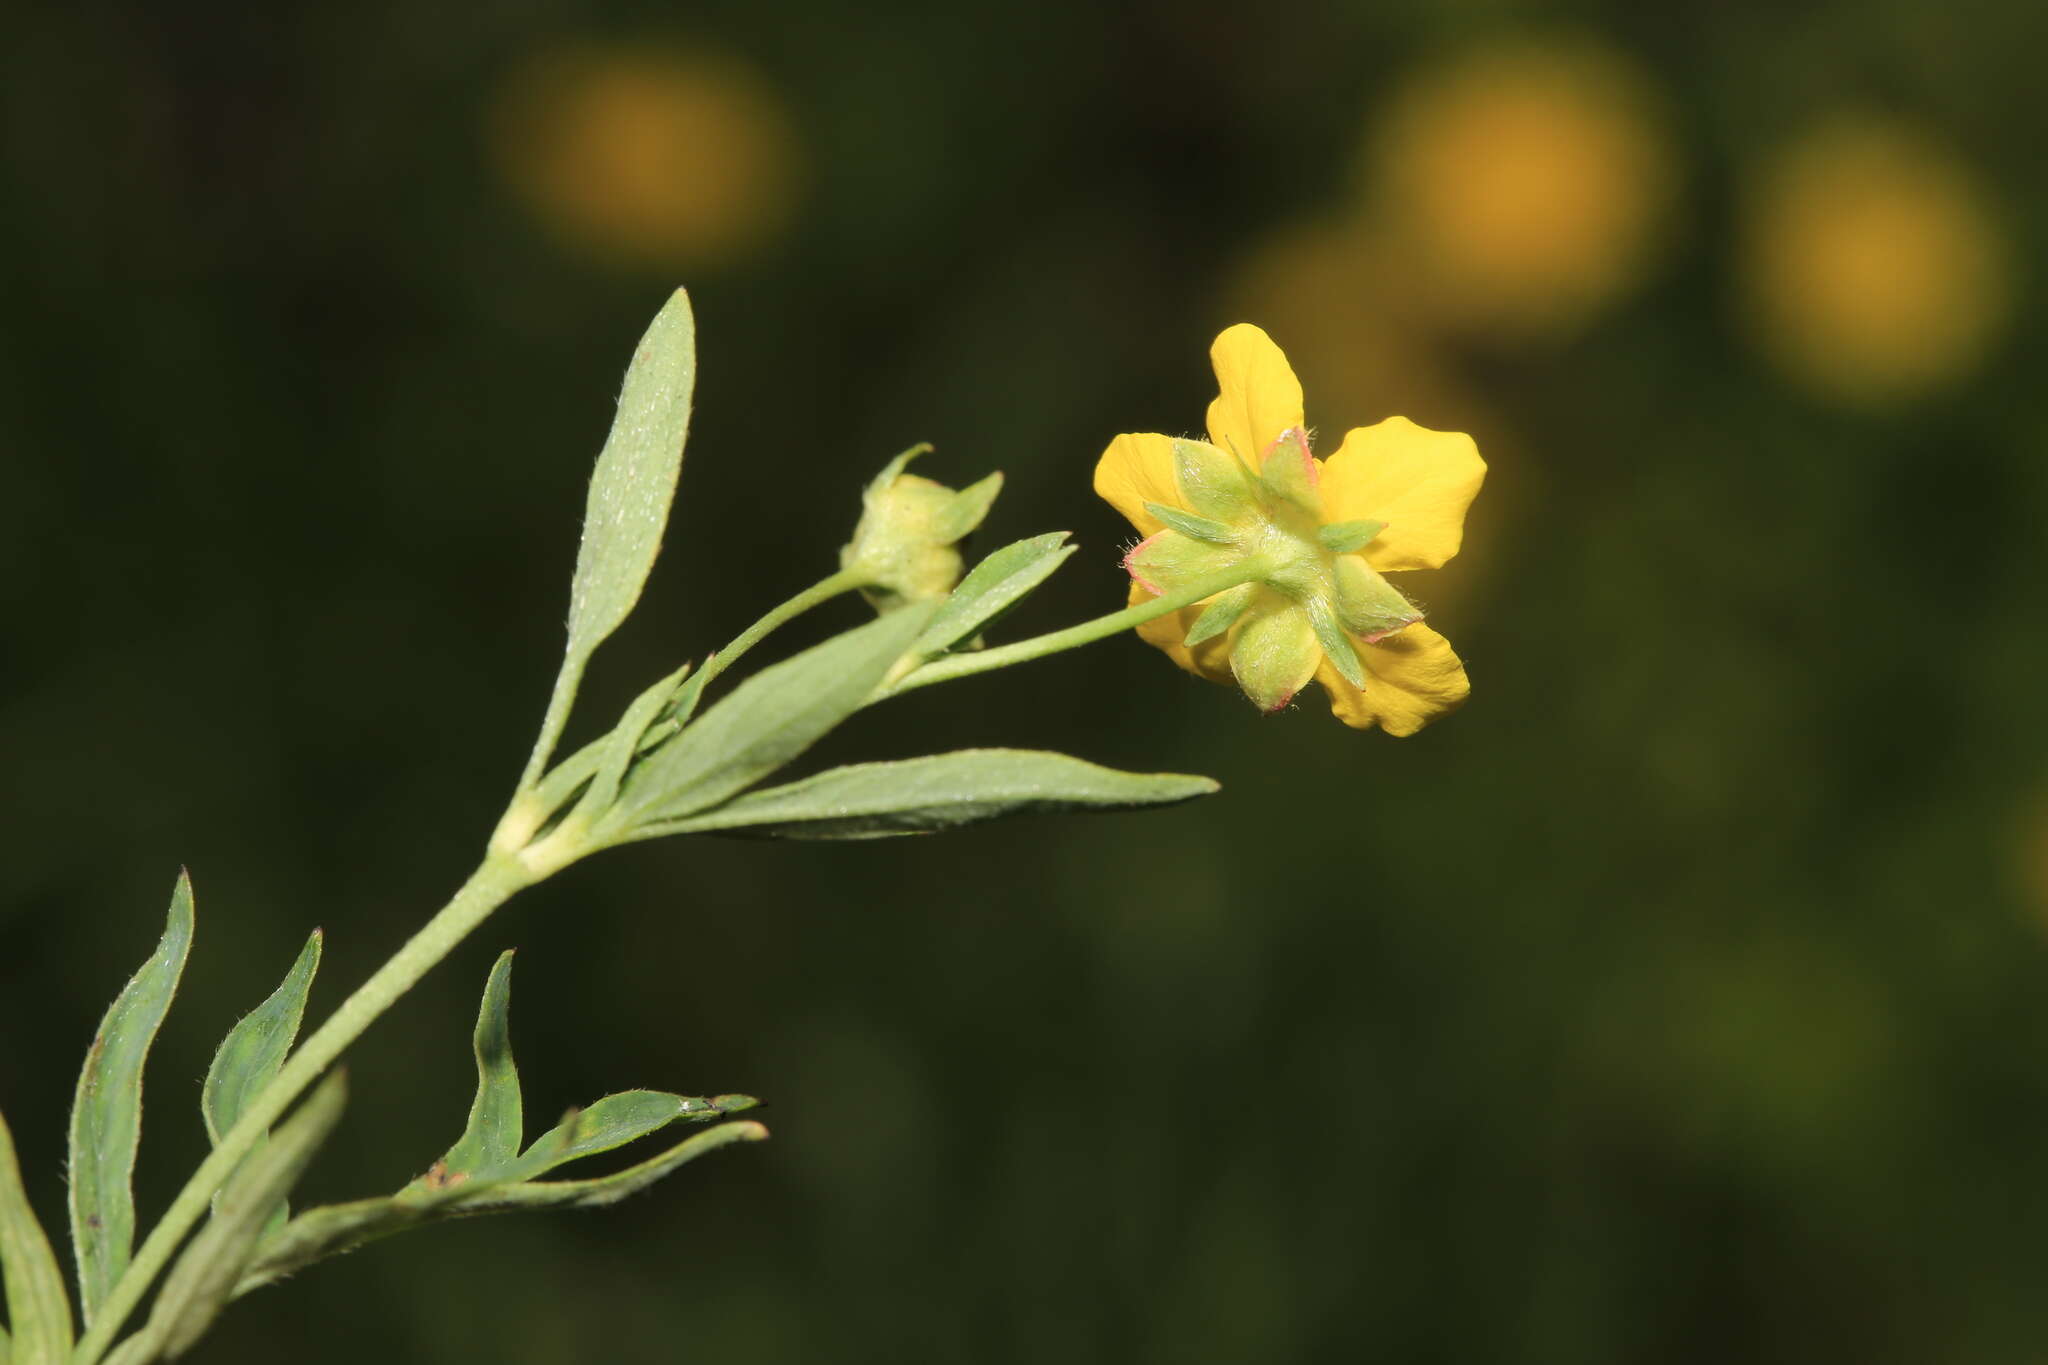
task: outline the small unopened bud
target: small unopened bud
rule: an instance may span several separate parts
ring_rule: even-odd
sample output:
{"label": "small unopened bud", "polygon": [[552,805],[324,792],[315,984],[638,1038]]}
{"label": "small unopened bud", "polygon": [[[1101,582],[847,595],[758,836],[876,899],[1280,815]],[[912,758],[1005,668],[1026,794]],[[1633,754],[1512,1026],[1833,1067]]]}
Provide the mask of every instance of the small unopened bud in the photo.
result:
{"label": "small unopened bud", "polygon": [[903,472],[908,463],[931,447],[917,446],[894,459],[863,492],[863,514],[850,543],[841,552],[841,569],[860,578],[863,593],[879,612],[886,613],[908,603],[944,597],[958,584],[965,566],[956,544],[980,524],[1001,488],[1002,475],[997,472],[963,490],[955,490],[931,480]]}

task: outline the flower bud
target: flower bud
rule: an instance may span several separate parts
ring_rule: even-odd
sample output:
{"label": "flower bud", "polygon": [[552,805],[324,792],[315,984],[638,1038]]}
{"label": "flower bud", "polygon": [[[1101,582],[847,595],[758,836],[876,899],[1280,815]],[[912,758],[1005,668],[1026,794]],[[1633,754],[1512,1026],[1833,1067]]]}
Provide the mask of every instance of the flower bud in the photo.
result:
{"label": "flower bud", "polygon": [[980,524],[1001,487],[1002,475],[997,472],[963,490],[953,490],[931,480],[903,472],[909,461],[931,449],[920,445],[895,458],[863,492],[863,514],[851,541],[841,551],[841,570],[859,578],[864,596],[882,614],[909,603],[945,597],[959,581],[965,565],[956,544]]}

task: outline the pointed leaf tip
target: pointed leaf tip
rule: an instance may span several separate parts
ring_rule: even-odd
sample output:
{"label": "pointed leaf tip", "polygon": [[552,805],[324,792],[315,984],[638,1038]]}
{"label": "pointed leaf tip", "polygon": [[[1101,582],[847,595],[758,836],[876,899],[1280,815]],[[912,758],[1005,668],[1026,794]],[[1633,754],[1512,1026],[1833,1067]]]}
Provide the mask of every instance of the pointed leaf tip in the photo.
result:
{"label": "pointed leaf tip", "polygon": [[280,1069],[296,1039],[324,945],[324,933],[314,929],[278,987],[259,1006],[235,1025],[216,1052],[202,1087],[202,1114],[210,1138],[216,1145]]}
{"label": "pointed leaf tip", "polygon": [[464,1133],[437,1164],[444,1179],[463,1178],[510,1160],[519,1150],[523,1127],[523,1107],[520,1081],[512,1052],[509,1028],[509,999],[514,950],[508,949],[497,958],[486,984],[473,1037],[478,1083]]}
{"label": "pointed leaf tip", "polygon": [[194,925],[194,900],[190,876],[181,870],[170,901],[165,930],[154,953],[128,982],[104,1016],[79,1078],[71,1121],[69,1151],[71,1227],[78,1271],[82,1316],[88,1324],[129,1263],[134,1231],[132,1177],[140,1134],[143,1074],[148,1053],[174,996],[190,947]]}
{"label": "pointed leaf tip", "polygon": [[1019,814],[1098,811],[1175,804],[1215,792],[1219,786],[1207,777],[1177,774],[1136,774],[1105,768],[1062,754],[1030,750],[963,750],[916,759],[841,767],[798,782],[746,794],[706,813],[661,825],[658,832],[721,832],[752,837],[857,839],[936,831]]}

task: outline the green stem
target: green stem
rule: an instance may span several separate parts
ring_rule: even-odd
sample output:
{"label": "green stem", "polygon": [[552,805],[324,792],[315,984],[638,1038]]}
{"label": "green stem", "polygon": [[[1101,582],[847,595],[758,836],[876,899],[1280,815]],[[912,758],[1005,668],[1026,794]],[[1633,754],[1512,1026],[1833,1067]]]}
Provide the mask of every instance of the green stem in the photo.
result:
{"label": "green stem", "polygon": [[1001,647],[940,657],[879,690],[875,700],[935,684],[1036,659],[1112,636],[1245,583],[1264,577],[1271,567],[1255,559],[1196,580],[1172,592],[1082,624]]}
{"label": "green stem", "polygon": [[441,910],[359,988],[294,1053],[195,1172],[136,1253],[75,1350],[71,1365],[96,1365],[116,1333],[189,1232],[206,1213],[213,1194],[241,1160],[258,1143],[292,1103],[371,1024],[507,899],[541,877],[513,859],[489,856]]}
{"label": "green stem", "polygon": [[571,655],[565,659],[555,682],[543,723],[516,791],[522,794],[532,789],[544,772],[548,761],[552,757],[566,723],[590,656],[586,653],[580,656]]}
{"label": "green stem", "polygon": [[690,682],[699,691],[759,642],[783,624],[835,597],[864,586],[868,581],[865,576],[841,570],[820,581],[772,609],[720,651],[710,655]]}

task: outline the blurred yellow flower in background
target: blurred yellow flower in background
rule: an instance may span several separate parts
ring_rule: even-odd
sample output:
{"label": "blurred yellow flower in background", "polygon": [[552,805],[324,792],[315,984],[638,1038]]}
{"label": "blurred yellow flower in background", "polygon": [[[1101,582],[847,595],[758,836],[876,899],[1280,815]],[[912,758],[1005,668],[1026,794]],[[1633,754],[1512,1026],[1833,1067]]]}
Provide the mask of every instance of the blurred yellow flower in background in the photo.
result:
{"label": "blurred yellow flower in background", "polygon": [[1620,54],[1592,45],[1551,43],[1500,47],[1474,52],[1414,77],[1375,126],[1366,151],[1366,199],[1415,273],[1422,298],[1448,322],[1512,335],[1544,335],[1570,331],[1639,281],[1658,241],[1677,178],[1674,159],[1655,117],[1650,83]]}
{"label": "blurred yellow flower in background", "polygon": [[741,257],[771,240],[791,215],[800,169],[800,148],[791,120],[770,84],[751,67],[728,55],[597,47],[544,53],[503,81],[491,111],[491,148],[505,180],[557,236],[594,255],[647,266],[702,265]]}
{"label": "blurred yellow flower in background", "polygon": [[1201,677],[1237,684],[1262,711],[1282,710],[1313,677],[1329,695],[1333,713],[1348,725],[1407,736],[1462,703],[1470,689],[1462,664],[1445,639],[1422,622],[1422,612],[1382,575],[1439,566],[1459,552],[1466,509],[1481,486],[1486,468],[1469,436],[1427,430],[1399,417],[1350,431],[1327,462],[1312,455],[1299,382],[1281,349],[1259,327],[1240,323],[1223,331],[1210,350],[1220,393],[1208,409],[1208,442],[1149,433],[1119,435],[1098,461],[1094,488],[1147,537],[1126,556],[1133,606],[1171,594],[1206,594],[1137,627],[1140,636]]}
{"label": "blurred yellow flower in background", "polygon": [[1747,303],[1762,346],[1787,375],[1826,396],[1858,405],[1911,398],[1952,383],[1977,367],[2007,316],[2012,291],[2010,251],[1988,195],[1954,154],[1912,129],[1843,116],[1794,140],[1760,171],[1749,198],[1744,263]]}

